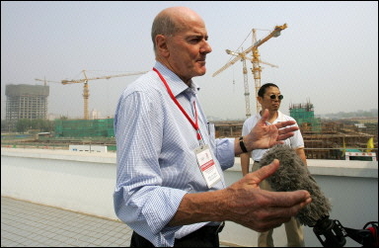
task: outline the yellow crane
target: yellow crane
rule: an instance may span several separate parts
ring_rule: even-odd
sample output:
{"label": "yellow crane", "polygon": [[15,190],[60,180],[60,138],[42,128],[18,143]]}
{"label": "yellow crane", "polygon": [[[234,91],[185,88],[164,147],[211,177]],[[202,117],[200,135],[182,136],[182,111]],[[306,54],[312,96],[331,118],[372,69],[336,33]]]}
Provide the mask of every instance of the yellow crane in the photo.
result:
{"label": "yellow crane", "polygon": [[[228,49],[226,49],[226,53],[237,57],[240,58],[243,63],[244,86],[245,103],[246,117],[250,117],[251,116],[250,105],[250,94],[248,81],[247,70],[246,61],[248,58],[251,62],[253,60],[252,58],[247,56],[244,52],[235,52]],[[220,69],[213,74],[213,76],[215,76],[219,73],[224,70],[228,67],[236,62],[234,59],[233,61],[231,61],[225,65]],[[260,63],[266,64],[271,66],[274,67],[278,67],[278,66],[265,62],[264,62],[260,60]]]}
{"label": "yellow crane", "polygon": [[60,83],[62,82],[54,81],[50,81],[45,79],[47,78],[41,79],[37,79],[37,78],[34,80],[39,81],[40,81],[44,82],[44,86],[47,86],[48,81],[49,82]]}
{"label": "yellow crane", "polygon": [[84,107],[84,119],[88,120],[89,118],[88,104],[89,94],[89,89],[88,82],[89,80],[104,79],[109,79],[115,77],[119,77],[137,75],[143,74],[147,72],[148,71],[135,72],[123,74],[105,76],[89,78],[86,75],[85,70],[82,70],[82,71],[84,75],[84,79],[72,80],[63,80],[60,82],[55,81],[51,81],[44,79],[34,79],[37,81],[43,81],[45,86],[47,85],[47,82],[62,83],[63,85],[75,83],[84,83],[83,91]]}
{"label": "yellow crane", "polygon": [[86,72],[87,71],[83,70],[82,71],[84,75],[84,79],[70,80],[62,80],[61,83],[65,85],[67,84],[78,83],[84,83],[83,91],[84,107],[84,119],[87,120],[89,119],[88,101],[89,97],[89,90],[88,81],[91,80],[104,79],[108,79],[116,77],[130,76],[134,75],[138,75],[146,73],[148,71],[135,72],[123,74],[113,75],[97,77],[89,78],[87,77]]}
{"label": "yellow crane", "polygon": [[[276,26],[272,32],[267,36],[261,40],[256,41],[256,29],[252,29],[253,37],[253,45],[241,52],[234,52],[227,49],[226,51],[227,53],[235,56],[236,57],[227,63],[217,71],[213,73],[213,77],[217,75],[235,63],[240,59],[243,63],[243,67],[245,94],[246,115],[248,118],[251,114],[250,111],[250,96],[247,78],[246,59],[250,59],[253,66],[252,71],[255,83],[255,98],[261,85],[261,68],[259,63],[263,63],[274,67],[278,67],[277,66],[261,61],[259,57],[260,57],[258,47],[267,41],[271,38],[280,36],[282,30],[287,29],[287,23],[280,26]],[[256,101],[256,111],[258,112],[260,107],[258,101]],[[252,58],[245,56],[252,51]]]}

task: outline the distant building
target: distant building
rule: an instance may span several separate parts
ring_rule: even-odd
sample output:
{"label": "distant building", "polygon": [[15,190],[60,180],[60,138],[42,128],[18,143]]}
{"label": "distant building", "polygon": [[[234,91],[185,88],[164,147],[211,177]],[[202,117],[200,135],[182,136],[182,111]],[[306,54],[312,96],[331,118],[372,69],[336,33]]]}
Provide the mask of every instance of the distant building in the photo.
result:
{"label": "distant building", "polygon": [[14,85],[6,85],[6,121],[8,128],[8,130],[12,130],[15,126],[18,120],[23,119],[47,119],[48,103],[47,99],[49,95],[49,86],[33,85],[22,84],[18,85]]}
{"label": "distant building", "polygon": [[291,104],[289,108],[290,112],[290,116],[294,118],[297,122],[299,126],[302,130],[311,130],[315,132],[320,132],[321,130],[320,120],[316,118],[315,117],[314,112],[314,108],[313,104],[308,101],[307,103],[303,104]]}
{"label": "distant building", "polygon": [[[371,138],[375,136],[375,130],[377,134],[377,127],[370,127],[369,131],[373,130],[371,135],[366,129],[364,124],[351,124],[326,121],[322,121],[318,118],[315,118],[313,104],[309,101],[304,104],[291,104],[289,109],[290,111],[290,116],[296,120],[303,136],[306,155],[307,159],[337,159],[337,160],[346,158],[348,160],[365,160],[376,161],[376,152],[365,153],[367,141]],[[349,148],[355,148],[355,155],[349,152]],[[358,152],[365,155],[356,155]],[[374,138],[372,147],[374,148]]]}

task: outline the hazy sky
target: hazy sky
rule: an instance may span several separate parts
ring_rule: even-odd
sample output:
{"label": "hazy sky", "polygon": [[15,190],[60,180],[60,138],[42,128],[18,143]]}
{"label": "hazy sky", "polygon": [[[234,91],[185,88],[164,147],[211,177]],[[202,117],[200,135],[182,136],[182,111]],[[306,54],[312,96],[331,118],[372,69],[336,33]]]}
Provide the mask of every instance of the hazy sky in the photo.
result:
{"label": "hazy sky", "polygon": [[[201,86],[200,99],[208,116],[226,119],[245,119],[245,103],[242,62],[238,61],[215,77],[211,75],[234,57],[226,53],[225,49],[235,50],[252,46],[252,29],[256,29],[257,39],[263,39],[277,26],[286,23],[288,27],[276,38],[272,38],[258,48],[261,60],[278,66],[278,69],[262,63],[261,84],[272,82],[278,84],[284,97],[281,107],[282,112],[289,114],[289,104],[312,102],[316,115],[340,112],[348,112],[378,108],[378,1],[364,2],[339,2],[245,1],[238,2],[196,1],[182,1],[132,2],[128,1],[86,2],[75,1],[65,2],[33,2],[1,1],[1,118],[5,119],[5,84],[20,84],[43,85],[37,78],[58,82],[65,79],[84,79],[82,70],[86,70],[88,78],[150,70],[155,63],[150,32],[153,19],[164,8],[172,6],[187,6],[199,13],[205,20],[213,52],[207,55],[207,74],[193,79]],[[89,81],[89,111],[98,110],[101,116],[113,116],[118,98],[124,88],[138,76],[127,76]],[[52,82],[50,86],[49,113],[57,115],[67,115],[73,118],[83,117],[83,83],[64,85]],[[249,84],[251,112],[255,113],[255,95],[254,80],[249,69],[248,78]],[[253,66],[247,61],[248,69]]]}

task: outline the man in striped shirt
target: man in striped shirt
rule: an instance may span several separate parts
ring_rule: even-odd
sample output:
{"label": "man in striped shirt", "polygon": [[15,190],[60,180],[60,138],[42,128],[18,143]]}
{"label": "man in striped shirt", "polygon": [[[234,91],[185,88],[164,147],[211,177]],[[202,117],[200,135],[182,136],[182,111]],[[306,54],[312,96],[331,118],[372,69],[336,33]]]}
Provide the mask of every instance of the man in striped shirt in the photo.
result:
{"label": "man in striped shirt", "polygon": [[140,77],[125,89],[120,98],[117,106],[114,123],[117,148],[117,177],[114,195],[114,206],[117,216],[134,230],[131,239],[131,247],[149,247],[160,246],[189,247],[193,246],[210,247],[219,247],[218,233],[222,230],[224,221],[232,221],[257,231],[264,231],[278,226],[287,221],[303,207],[311,202],[310,194],[306,191],[286,192],[272,192],[260,190],[258,183],[275,172],[279,165],[278,161],[244,177],[230,186],[225,185],[223,171],[233,166],[235,156],[254,149],[271,147],[292,136],[297,127],[286,127],[295,124],[291,121],[268,126],[265,122],[269,112],[263,114],[262,119],[250,133],[238,139],[231,138],[215,139],[213,125],[208,123],[198,98],[198,86],[193,82],[192,77],[204,75],[206,71],[205,63],[206,55],[212,51],[208,41],[207,30],[201,17],[192,10],[185,7],[171,7],[160,12],[154,20],[151,33],[156,59],[153,69]]}

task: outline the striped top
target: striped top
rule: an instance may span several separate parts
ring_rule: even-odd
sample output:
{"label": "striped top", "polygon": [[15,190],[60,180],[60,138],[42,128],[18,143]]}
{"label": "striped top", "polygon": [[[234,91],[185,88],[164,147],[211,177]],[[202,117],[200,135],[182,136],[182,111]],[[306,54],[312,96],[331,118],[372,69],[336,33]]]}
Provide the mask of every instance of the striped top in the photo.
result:
{"label": "striped top", "polygon": [[188,225],[171,227],[167,225],[176,212],[184,195],[188,193],[193,193],[221,189],[226,187],[222,171],[233,166],[234,162],[234,138],[216,139],[213,125],[209,124],[199,102],[198,95],[198,88],[195,83],[191,82],[191,87],[187,86],[178,76],[157,61],[155,67],[164,77],[177,100],[191,118],[195,117],[194,101],[196,105],[201,135],[205,144],[208,144],[213,155],[221,180],[209,189],[203,177],[197,164],[194,151],[199,145],[195,129],[170,97],[166,88],[156,72],[150,71],[139,78],[125,89],[120,98],[117,106],[114,121],[117,150],[117,179],[114,194],[114,208],[117,216],[139,234],[147,239],[156,246],[173,246],[175,238],[180,238],[194,231],[207,224],[217,224],[204,222]]}

